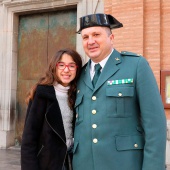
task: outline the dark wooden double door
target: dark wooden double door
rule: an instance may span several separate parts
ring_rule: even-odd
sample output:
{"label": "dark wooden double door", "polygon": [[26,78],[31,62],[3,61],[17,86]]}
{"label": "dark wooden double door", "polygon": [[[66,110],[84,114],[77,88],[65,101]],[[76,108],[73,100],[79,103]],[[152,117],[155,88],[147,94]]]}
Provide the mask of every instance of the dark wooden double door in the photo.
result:
{"label": "dark wooden double door", "polygon": [[44,72],[49,61],[51,57],[55,54],[57,50],[64,48],[69,48],[76,49],[76,37],[77,13],[76,9],[68,9],[70,10],[65,10],[53,12],[35,14],[23,15],[19,17],[18,55],[17,71],[17,113],[16,132],[16,136],[21,142],[22,133],[25,119],[26,111],[27,107],[24,100],[25,100],[26,94],[30,88],[38,79]]}

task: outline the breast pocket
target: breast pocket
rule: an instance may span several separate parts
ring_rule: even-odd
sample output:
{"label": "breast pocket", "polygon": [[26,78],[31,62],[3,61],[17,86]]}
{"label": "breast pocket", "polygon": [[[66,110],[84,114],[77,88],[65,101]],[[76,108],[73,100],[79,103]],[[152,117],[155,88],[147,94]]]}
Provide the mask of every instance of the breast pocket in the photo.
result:
{"label": "breast pocket", "polygon": [[128,109],[128,105],[130,107],[132,102],[132,98],[134,95],[134,87],[132,86],[125,87],[123,86],[119,87],[113,86],[106,89],[106,98],[107,116],[110,117],[128,117],[132,115],[132,114],[130,110],[132,109]]}
{"label": "breast pocket", "polygon": [[83,99],[83,95],[81,94],[77,94],[76,100],[75,103],[76,117],[76,125],[80,124],[83,120],[83,104],[82,106]]}

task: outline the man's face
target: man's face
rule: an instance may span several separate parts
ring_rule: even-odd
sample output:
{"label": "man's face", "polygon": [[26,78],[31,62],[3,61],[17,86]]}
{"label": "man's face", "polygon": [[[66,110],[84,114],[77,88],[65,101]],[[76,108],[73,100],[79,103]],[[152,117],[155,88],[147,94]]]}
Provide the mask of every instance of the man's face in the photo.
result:
{"label": "man's face", "polygon": [[83,45],[85,52],[93,61],[97,63],[104,59],[105,58],[109,55],[113,47],[113,41],[114,37],[111,33],[109,29],[110,28],[104,27],[91,27],[83,29],[81,33],[83,41]]}

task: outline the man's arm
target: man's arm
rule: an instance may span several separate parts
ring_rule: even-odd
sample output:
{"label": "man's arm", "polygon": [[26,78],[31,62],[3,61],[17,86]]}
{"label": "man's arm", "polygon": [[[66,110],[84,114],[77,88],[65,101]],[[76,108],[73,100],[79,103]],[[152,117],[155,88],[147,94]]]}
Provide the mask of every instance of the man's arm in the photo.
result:
{"label": "man's arm", "polygon": [[166,140],[166,119],[162,102],[159,90],[157,86],[157,83],[154,76],[152,71],[147,61],[142,57],[141,58],[138,63],[137,74],[137,93],[140,107],[141,115],[141,122],[144,130],[145,136],[145,143],[144,150],[143,165],[142,170],[165,170],[165,162]]}

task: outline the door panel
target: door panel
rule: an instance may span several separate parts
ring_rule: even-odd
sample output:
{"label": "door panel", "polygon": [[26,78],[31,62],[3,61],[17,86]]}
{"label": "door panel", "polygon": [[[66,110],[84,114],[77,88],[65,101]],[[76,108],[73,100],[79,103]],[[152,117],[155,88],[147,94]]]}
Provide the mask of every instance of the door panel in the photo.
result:
{"label": "door panel", "polygon": [[49,57],[50,57],[55,54],[56,51],[63,48],[70,48],[75,49],[76,47],[76,19],[76,11],[72,11],[74,10],[70,11],[64,11],[56,13],[53,13],[49,14],[49,26],[48,45],[48,51]]}
{"label": "door panel", "polygon": [[76,29],[76,9],[72,9],[68,10],[49,13],[34,14],[21,16],[20,15],[19,22],[19,26],[18,49],[18,62],[17,93],[17,117],[18,115],[16,126],[16,137],[20,142],[22,134],[25,120],[26,110],[27,107],[25,103],[26,94],[33,84],[35,84],[40,77],[44,72],[47,66],[49,59],[55,54],[57,50],[68,47],[76,50],[76,33],[75,35]]}
{"label": "door panel", "polygon": [[17,107],[18,119],[16,125],[16,138],[22,139],[21,138],[21,137],[25,120],[26,108],[25,100],[26,94],[28,90],[36,81],[40,75],[43,71],[47,64],[47,48],[48,26],[48,15],[46,14],[40,14],[36,15],[28,15],[20,17],[19,33],[18,42],[18,53],[19,51],[18,60],[18,66],[17,93]]}

